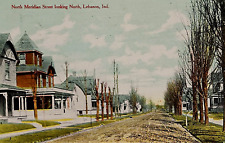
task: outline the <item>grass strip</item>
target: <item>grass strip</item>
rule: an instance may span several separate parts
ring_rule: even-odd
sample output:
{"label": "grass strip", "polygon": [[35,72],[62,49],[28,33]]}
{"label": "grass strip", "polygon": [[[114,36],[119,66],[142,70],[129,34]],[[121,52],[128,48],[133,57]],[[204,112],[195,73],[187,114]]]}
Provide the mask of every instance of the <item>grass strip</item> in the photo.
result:
{"label": "grass strip", "polygon": [[183,122],[181,122],[181,125],[188,130],[188,131],[202,142],[204,143],[213,142],[224,142],[225,140],[225,133],[223,132],[222,131],[222,126],[211,123],[208,124],[210,125],[201,124],[200,122],[192,121],[192,119],[190,118],[188,118],[188,125],[186,128],[185,121],[186,117],[182,115],[183,116],[172,115],[175,120],[183,120]]}
{"label": "grass strip", "polygon": [[17,131],[29,129],[31,129],[35,127],[29,124],[21,123],[15,124],[17,123],[9,123],[7,124],[0,124],[0,134],[12,132]]}
{"label": "grass strip", "polygon": [[222,120],[223,118],[223,113],[211,113],[210,112],[209,117],[214,119],[215,120]]}
{"label": "grass strip", "polygon": [[35,124],[35,122],[40,124],[43,126],[41,127],[46,127],[50,126],[59,125],[60,123],[55,121],[43,120],[26,120],[28,121],[23,121],[23,123],[30,123],[34,122]]}
{"label": "grass strip", "polygon": [[0,143],[22,143],[24,142],[29,143],[36,142],[40,142],[52,139],[60,136],[64,136],[69,134],[75,132],[79,131],[79,129],[71,128],[62,128],[64,129],[59,129],[49,130],[41,132],[31,133],[33,134],[27,134],[19,136],[8,138],[7,138],[0,140]]}

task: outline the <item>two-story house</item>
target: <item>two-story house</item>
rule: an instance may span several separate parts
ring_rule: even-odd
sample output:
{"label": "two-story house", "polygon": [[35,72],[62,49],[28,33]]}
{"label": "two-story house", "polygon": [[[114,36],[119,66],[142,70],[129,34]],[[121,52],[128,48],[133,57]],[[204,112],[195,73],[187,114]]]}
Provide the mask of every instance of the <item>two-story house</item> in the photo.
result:
{"label": "two-story house", "polygon": [[211,82],[210,84],[212,85],[209,91],[209,98],[208,102],[209,100],[208,106],[209,104],[209,109],[210,111],[221,112],[223,111],[223,101],[224,99],[222,95],[223,89],[223,82],[221,69],[219,69],[219,70],[215,72],[215,70],[211,75]]}
{"label": "two-story house", "polygon": [[56,75],[56,73],[53,60],[51,56],[44,56],[42,51],[40,51],[36,44],[32,41],[26,32],[24,34],[15,45],[20,62],[17,66],[17,71],[16,69],[17,77],[17,86],[28,90],[28,92],[25,100],[19,100],[19,97],[15,99],[18,104],[23,104],[25,108],[18,108],[18,114],[26,115],[32,118],[33,116],[34,104],[33,99],[34,101],[34,95],[33,93],[36,89],[36,95],[38,114],[38,118],[45,118],[45,119],[51,115],[59,115],[59,116],[68,114],[69,115],[76,115],[76,111],[72,109],[74,109],[72,98],[75,95],[71,91],[57,88],[54,88],[54,78]]}
{"label": "two-story house", "polygon": [[13,44],[12,45],[11,37],[9,33],[5,33],[7,34],[0,34],[0,117],[10,117],[15,116],[14,113],[14,109],[16,108],[14,102],[14,97],[17,96],[22,98],[23,99],[24,99],[26,94],[25,90],[21,89],[16,87],[16,65],[19,61],[16,51]]}

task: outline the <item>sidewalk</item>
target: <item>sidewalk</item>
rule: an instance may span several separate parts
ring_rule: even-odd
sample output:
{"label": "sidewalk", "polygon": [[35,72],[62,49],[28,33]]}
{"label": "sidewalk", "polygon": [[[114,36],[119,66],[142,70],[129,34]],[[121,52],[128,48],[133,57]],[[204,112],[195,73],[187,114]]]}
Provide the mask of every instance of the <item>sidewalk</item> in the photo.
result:
{"label": "sidewalk", "polygon": [[[214,120],[213,118],[209,118],[209,122],[212,123],[223,126],[223,120],[222,119],[220,120]],[[191,117],[193,116],[189,114],[186,116],[190,117]],[[187,114],[183,114],[185,117],[186,115]]]}
{"label": "sidewalk", "polygon": [[0,134],[0,139],[12,137],[21,135],[25,134],[38,132],[52,129],[64,128],[69,126],[78,124],[90,122],[94,122],[95,120],[94,118],[84,117],[78,117],[71,120],[67,121],[58,121],[62,124],[59,125],[47,127],[42,127],[40,124],[36,123],[28,123],[31,124],[35,127],[35,129],[31,129],[19,131],[12,132],[8,133]]}

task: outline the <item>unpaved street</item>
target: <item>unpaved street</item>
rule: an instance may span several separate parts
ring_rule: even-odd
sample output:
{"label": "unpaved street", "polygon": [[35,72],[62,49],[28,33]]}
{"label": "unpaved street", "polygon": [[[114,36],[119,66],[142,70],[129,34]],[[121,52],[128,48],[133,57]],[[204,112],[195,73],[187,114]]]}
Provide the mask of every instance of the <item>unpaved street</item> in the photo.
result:
{"label": "unpaved street", "polygon": [[90,142],[170,142],[168,143],[175,142],[189,142],[193,143],[198,141],[193,137],[184,129],[178,124],[174,123],[173,119],[167,114],[165,113],[152,112],[152,113],[133,118],[124,120],[106,125],[99,128],[84,132],[75,134],[75,135],[68,137],[55,141],[54,142]]}

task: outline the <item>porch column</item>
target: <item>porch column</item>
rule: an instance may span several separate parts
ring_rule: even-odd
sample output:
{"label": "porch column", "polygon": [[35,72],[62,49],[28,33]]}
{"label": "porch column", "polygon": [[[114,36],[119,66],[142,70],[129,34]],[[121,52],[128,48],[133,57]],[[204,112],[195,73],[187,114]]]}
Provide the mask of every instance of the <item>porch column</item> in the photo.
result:
{"label": "porch column", "polygon": [[15,97],[13,95],[12,100],[12,116],[14,116],[14,99]]}
{"label": "porch column", "polygon": [[70,109],[72,109],[72,97],[70,97]]}
{"label": "porch column", "polygon": [[61,109],[63,109],[63,97],[61,97]]}
{"label": "porch column", "polygon": [[21,109],[21,97],[19,96],[18,100],[19,98],[19,112]]}
{"label": "porch column", "polygon": [[25,95],[25,110],[27,110],[27,97]]}
{"label": "porch column", "polygon": [[3,95],[5,98],[5,115],[8,116],[8,95],[9,94],[5,93]]}
{"label": "porch column", "polygon": [[55,100],[53,99],[55,99],[53,94],[52,96],[52,109],[55,109],[54,104],[55,106]]}
{"label": "porch column", "polygon": [[24,110],[24,97],[21,97],[22,101],[22,110]]}

